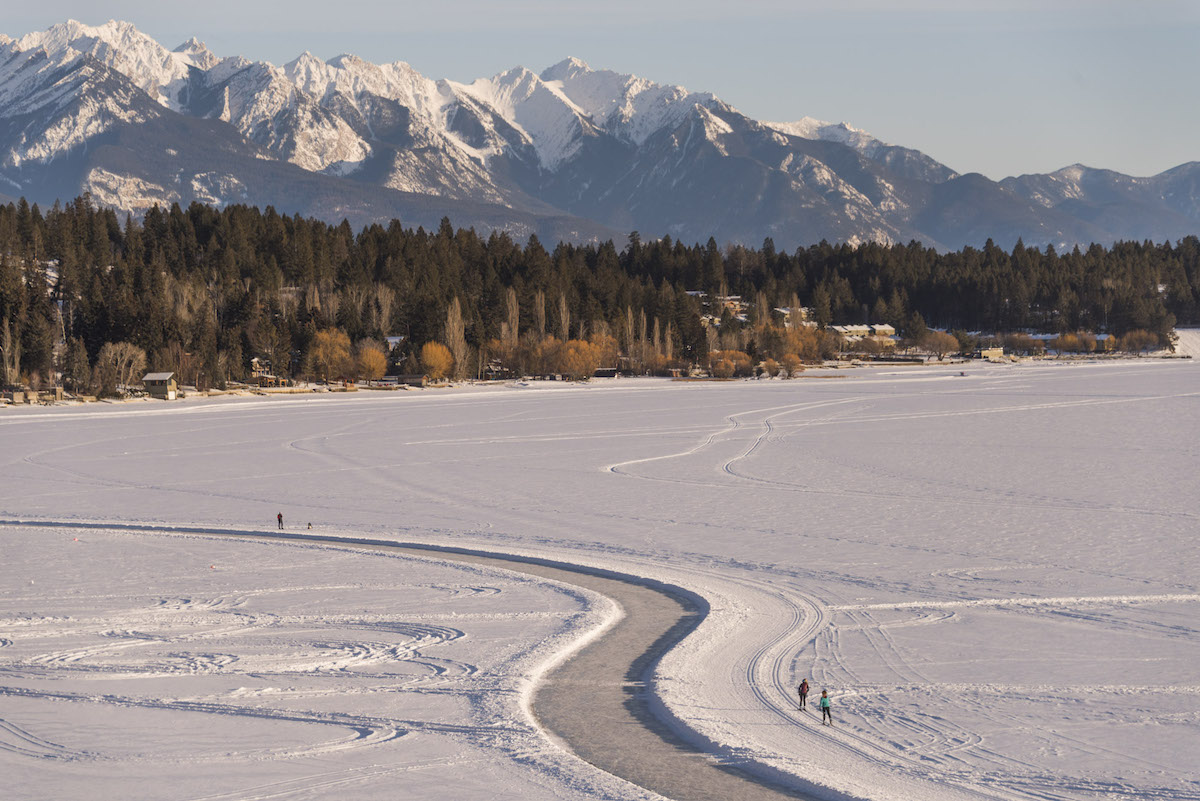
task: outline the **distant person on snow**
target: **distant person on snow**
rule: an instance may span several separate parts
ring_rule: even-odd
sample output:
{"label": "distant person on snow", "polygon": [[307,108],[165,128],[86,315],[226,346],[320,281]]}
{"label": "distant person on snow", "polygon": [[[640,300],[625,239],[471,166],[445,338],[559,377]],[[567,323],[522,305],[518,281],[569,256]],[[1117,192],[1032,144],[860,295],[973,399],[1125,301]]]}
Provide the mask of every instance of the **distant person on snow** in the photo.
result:
{"label": "distant person on snow", "polygon": [[806,709],[806,701],[809,690],[809,685],[806,678],[804,678],[798,688],[799,702],[799,709]]}
{"label": "distant person on snow", "polygon": [[283,517],[280,511],[277,515],[278,530],[283,530],[284,527],[283,522]]}
{"label": "distant person on snow", "polygon": [[822,725],[832,725],[831,703],[826,690],[823,690],[819,701],[819,705],[822,713]]}

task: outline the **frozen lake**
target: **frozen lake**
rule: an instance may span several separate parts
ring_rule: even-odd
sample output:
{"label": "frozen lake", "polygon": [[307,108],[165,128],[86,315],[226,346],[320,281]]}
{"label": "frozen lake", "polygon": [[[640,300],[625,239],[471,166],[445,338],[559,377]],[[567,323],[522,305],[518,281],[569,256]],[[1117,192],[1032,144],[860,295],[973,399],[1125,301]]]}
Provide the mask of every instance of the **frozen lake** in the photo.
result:
{"label": "frozen lake", "polygon": [[[790,381],[699,383],[619,379],[583,386],[557,385],[0,411],[0,543],[0,768],[19,797],[180,798],[641,798],[648,794],[578,761],[540,733],[523,704],[542,667],[613,612],[599,595],[502,571],[299,543],[256,543],[119,528],[128,523],[270,531],[280,511],[288,530],[447,544],[615,569],[680,585],[708,599],[710,618],[663,662],[653,686],[673,727],[726,762],[753,766],[829,798],[1200,799],[1200,636],[1200,497],[1195,476],[1200,428],[1200,365],[1152,361],[1102,364],[851,371]],[[794,709],[794,686],[802,677],[833,695],[835,728]],[[65,524],[87,521],[113,528],[81,531]]]}

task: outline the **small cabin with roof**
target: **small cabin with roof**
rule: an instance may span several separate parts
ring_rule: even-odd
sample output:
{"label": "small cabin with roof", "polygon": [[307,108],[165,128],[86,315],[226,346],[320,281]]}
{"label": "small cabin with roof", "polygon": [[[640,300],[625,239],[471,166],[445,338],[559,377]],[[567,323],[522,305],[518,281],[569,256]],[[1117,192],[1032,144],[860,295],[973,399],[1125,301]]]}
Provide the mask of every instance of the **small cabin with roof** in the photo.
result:
{"label": "small cabin with roof", "polygon": [[981,358],[988,361],[1003,361],[1005,356],[1003,347],[992,347],[988,348],[982,348],[978,351],[980,359]]}
{"label": "small cabin with roof", "polygon": [[175,400],[178,396],[178,385],[174,372],[161,372],[159,373],[148,373],[143,376],[142,382],[146,391],[150,396],[166,400]]}

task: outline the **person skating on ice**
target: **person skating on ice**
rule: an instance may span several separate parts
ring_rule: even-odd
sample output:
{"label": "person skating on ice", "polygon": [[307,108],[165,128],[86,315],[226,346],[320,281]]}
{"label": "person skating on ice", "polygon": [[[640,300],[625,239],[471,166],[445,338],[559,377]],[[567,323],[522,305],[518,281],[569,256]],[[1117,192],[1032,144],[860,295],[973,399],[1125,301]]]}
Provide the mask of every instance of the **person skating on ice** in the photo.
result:
{"label": "person skating on ice", "polygon": [[819,702],[819,706],[822,713],[822,725],[832,725],[831,702],[826,690],[823,690]]}
{"label": "person skating on ice", "polygon": [[806,701],[809,690],[809,685],[806,678],[804,678],[798,688],[799,702],[799,709],[806,709]]}
{"label": "person skating on ice", "polygon": [[284,529],[283,521],[283,517],[280,511],[277,515],[277,522],[279,531]]}

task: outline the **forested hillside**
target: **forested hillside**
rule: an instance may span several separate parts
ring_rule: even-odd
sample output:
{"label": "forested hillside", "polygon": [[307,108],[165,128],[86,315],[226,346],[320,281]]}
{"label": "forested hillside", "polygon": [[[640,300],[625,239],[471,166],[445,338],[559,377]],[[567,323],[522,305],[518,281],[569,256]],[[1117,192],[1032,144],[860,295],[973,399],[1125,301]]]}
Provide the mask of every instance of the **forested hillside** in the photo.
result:
{"label": "forested hillside", "polygon": [[[1125,332],[1144,328],[1164,341],[1176,322],[1197,322],[1200,293],[1200,243],[1194,235],[1175,243],[1126,243],[1061,253],[1018,245],[1009,252],[993,246],[941,253],[914,242],[903,246],[817,244],[787,254],[767,240],[757,249],[642,238],[634,231],[625,243],[543,245],[535,236],[522,246],[501,232],[483,236],[445,220],[437,231],[406,228],[399,221],[358,230],[245,206],[151,209],[141,224],[99,208],[86,196],[44,212],[22,201],[0,207],[0,346],[6,383],[48,383],[56,370],[82,387],[106,343],[129,343],[146,352],[148,369],[178,371],[186,382],[217,385],[245,374],[253,356],[269,362],[277,375],[339,372],[337,363],[314,364],[314,346],[335,339],[353,352],[382,349],[385,336],[405,337],[393,357],[412,356],[407,369],[420,370],[420,351],[427,342],[447,345],[459,375],[475,375],[488,359],[524,360],[512,368],[535,369],[549,347],[591,342],[591,360],[633,356],[641,369],[706,362],[714,349],[737,349],[758,356],[815,358],[827,347],[820,330],[831,323],[891,323],[902,333],[933,327],[968,331]],[[726,312],[720,326],[702,324],[706,310],[697,290],[716,296],[741,295],[747,302],[745,320]],[[772,310],[807,307],[817,325],[805,343],[783,338],[785,316]]]}

